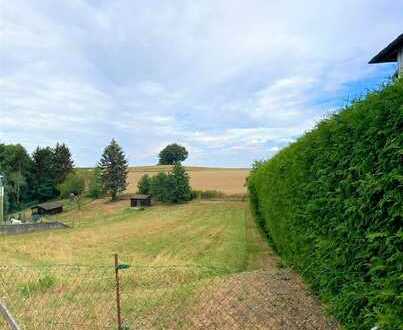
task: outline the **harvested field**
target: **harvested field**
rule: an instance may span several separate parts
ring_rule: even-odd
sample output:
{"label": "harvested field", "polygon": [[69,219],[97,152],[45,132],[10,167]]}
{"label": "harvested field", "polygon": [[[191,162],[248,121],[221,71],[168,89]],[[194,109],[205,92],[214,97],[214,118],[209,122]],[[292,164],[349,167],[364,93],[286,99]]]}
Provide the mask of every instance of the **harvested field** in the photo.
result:
{"label": "harvested field", "polygon": [[[193,190],[204,190],[202,191],[212,190],[219,191],[229,195],[241,195],[246,193],[245,181],[249,173],[249,169],[214,168],[200,167],[186,167],[191,179],[191,185]],[[172,168],[169,166],[144,166],[142,167],[131,167],[129,171],[129,185],[127,189],[128,192],[136,192],[137,188],[137,182],[144,174],[153,175],[157,174],[162,171],[167,172]]]}

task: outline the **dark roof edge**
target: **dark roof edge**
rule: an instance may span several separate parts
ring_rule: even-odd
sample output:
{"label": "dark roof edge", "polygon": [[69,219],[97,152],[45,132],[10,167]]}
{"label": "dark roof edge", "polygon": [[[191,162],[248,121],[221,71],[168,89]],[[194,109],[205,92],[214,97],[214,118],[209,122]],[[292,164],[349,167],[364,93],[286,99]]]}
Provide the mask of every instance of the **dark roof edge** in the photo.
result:
{"label": "dark roof edge", "polygon": [[58,208],[63,206],[63,203],[58,201],[55,201],[51,202],[47,202],[41,203],[31,208],[35,208],[39,207],[45,209],[51,209]]}
{"label": "dark roof edge", "polygon": [[132,196],[131,195],[130,199],[147,199],[151,197],[151,195],[143,194],[136,194]]}
{"label": "dark roof edge", "polygon": [[398,49],[402,47],[403,47],[403,33],[402,33],[386,47],[383,49],[375,56],[369,61],[369,64],[395,62]]}

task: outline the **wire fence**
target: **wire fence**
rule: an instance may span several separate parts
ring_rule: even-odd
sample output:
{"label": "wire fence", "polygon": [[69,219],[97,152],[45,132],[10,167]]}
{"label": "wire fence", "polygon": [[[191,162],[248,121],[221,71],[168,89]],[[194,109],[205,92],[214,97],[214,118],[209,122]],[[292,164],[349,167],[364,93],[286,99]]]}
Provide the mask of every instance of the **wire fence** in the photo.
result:
{"label": "wire fence", "polygon": [[[138,329],[329,329],[323,322],[323,328],[318,322],[313,328],[310,318],[313,314],[310,305],[303,301],[296,301],[296,306],[302,309],[303,318],[298,318],[298,312],[289,303],[293,288],[286,272],[271,273],[266,271],[247,272],[232,274],[221,268],[190,266],[180,266],[156,267],[124,264],[116,256],[115,262],[108,266],[93,266],[67,265],[26,267],[18,266],[0,266],[0,302],[3,302],[22,329],[117,329],[121,330]],[[7,328],[0,315],[0,329]],[[278,313],[279,309],[290,310],[285,313]],[[284,283],[288,284],[288,289],[284,288]]]}

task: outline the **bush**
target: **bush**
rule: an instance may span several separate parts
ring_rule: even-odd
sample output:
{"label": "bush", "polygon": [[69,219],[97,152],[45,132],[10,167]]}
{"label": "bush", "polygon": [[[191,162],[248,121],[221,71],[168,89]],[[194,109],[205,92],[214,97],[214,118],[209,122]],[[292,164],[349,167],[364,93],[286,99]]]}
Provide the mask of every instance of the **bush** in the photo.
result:
{"label": "bush", "polygon": [[137,185],[138,189],[138,193],[143,194],[147,194],[147,195],[151,193],[151,178],[148,176],[150,175],[144,174],[140,179]]}
{"label": "bush", "polygon": [[402,200],[403,171],[402,166],[403,134],[403,79],[400,80],[378,92],[373,93],[319,124],[316,128],[282,151],[272,159],[256,167],[248,179],[250,202],[258,220],[264,228],[277,251],[287,263],[293,265],[313,288],[329,305],[332,312],[349,329],[369,329],[376,325],[383,330],[398,329],[403,323],[401,312],[403,308],[401,296],[402,288]]}
{"label": "bush", "polygon": [[160,172],[160,173],[153,177],[151,179],[150,191],[153,198],[156,200],[164,202],[169,202],[170,200],[170,191],[172,186],[173,186],[172,182],[170,178],[166,173]]}
{"label": "bush", "polygon": [[[184,167],[180,163],[176,163],[171,173],[167,174],[162,172],[155,176],[149,179],[150,181],[150,192],[154,199],[167,203],[180,203],[188,201],[192,199],[192,195],[191,190],[189,183],[189,178]],[[143,175],[143,181],[146,180]],[[140,184],[139,187],[140,190]]]}
{"label": "bush", "polygon": [[88,182],[88,197],[96,199],[101,197],[104,195],[100,171],[98,167],[96,167],[94,172],[90,175]]}
{"label": "bush", "polygon": [[73,192],[73,194],[78,196],[82,194],[85,188],[85,180],[82,176],[78,174],[73,172],[73,173],[68,174],[64,182],[58,186],[58,189],[62,198],[66,198],[69,197]]}
{"label": "bush", "polygon": [[193,190],[192,193],[192,198],[195,199],[221,199],[226,197],[226,195],[222,192],[214,190],[209,190],[205,191],[199,190]]}

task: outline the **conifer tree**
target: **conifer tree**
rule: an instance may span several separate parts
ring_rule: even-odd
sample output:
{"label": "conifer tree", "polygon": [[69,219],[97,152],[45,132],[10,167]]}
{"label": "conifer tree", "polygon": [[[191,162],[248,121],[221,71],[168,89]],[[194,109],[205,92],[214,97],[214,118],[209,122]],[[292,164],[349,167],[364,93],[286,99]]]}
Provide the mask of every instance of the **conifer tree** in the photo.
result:
{"label": "conifer tree", "polygon": [[71,153],[68,147],[64,143],[62,144],[57,143],[53,151],[54,154],[53,159],[53,163],[55,180],[56,184],[63,183],[67,176],[72,173],[74,164],[73,162]]}
{"label": "conifer tree", "polygon": [[172,190],[170,193],[170,198],[172,203],[178,203],[185,202],[191,200],[191,188],[189,182],[189,176],[186,172],[185,168],[181,164],[180,162],[176,162],[171,173],[169,175],[172,181]]}
{"label": "conifer tree", "polygon": [[123,192],[127,186],[128,163],[122,149],[116,141],[112,139],[111,143],[106,147],[104,151],[100,161],[98,165],[101,177],[104,192],[111,194],[112,200],[116,200],[119,193]]}
{"label": "conifer tree", "polygon": [[43,201],[55,197],[57,194],[55,179],[54,162],[54,153],[51,147],[42,148],[38,147],[32,154],[33,166],[33,172],[35,192],[35,196],[38,200]]}

